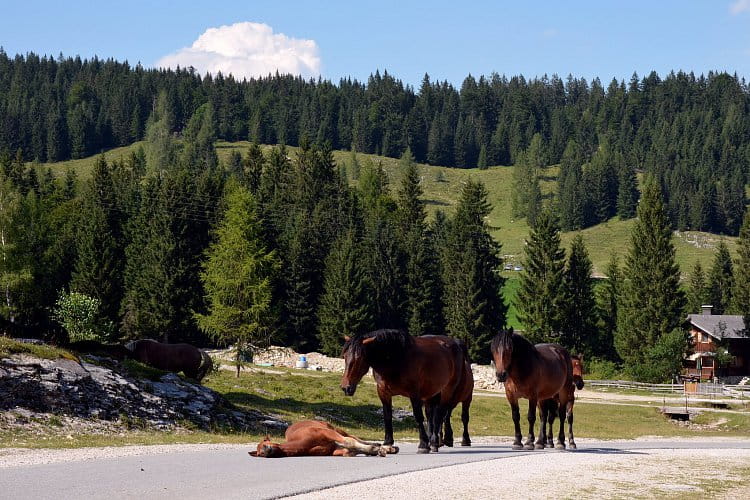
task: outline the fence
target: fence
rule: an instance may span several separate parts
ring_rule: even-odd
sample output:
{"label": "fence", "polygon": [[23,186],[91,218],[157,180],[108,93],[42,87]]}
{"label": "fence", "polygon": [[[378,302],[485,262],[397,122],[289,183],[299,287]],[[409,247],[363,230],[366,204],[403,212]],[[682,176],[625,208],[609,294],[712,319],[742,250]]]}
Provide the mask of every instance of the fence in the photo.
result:
{"label": "fence", "polygon": [[745,399],[750,397],[750,385],[736,385],[705,383],[689,382],[682,384],[651,384],[638,382],[618,380],[586,380],[586,385],[590,387],[638,390],[655,393],[666,394],[682,394],[686,393],[690,394],[717,397],[717,396]]}

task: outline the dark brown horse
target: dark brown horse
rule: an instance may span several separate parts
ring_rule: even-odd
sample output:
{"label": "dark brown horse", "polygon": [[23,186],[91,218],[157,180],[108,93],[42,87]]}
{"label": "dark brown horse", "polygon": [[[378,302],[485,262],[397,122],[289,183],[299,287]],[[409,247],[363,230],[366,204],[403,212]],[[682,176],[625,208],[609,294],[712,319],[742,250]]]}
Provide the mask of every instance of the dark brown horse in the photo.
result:
{"label": "dark brown horse", "polygon": [[258,444],[257,450],[248,454],[252,456],[275,458],[299,456],[343,456],[350,457],[360,454],[383,457],[390,453],[398,453],[398,448],[393,446],[386,446],[361,440],[325,422],[313,420],[296,422],[285,431],[286,442],[280,444],[271,442],[268,436]]}
{"label": "dark brown horse", "polygon": [[[581,390],[584,386],[583,374],[584,370],[583,365],[583,355],[571,355],[573,383],[568,389],[568,401],[565,414],[568,424],[568,447],[571,449],[578,449],[574,440],[573,427],[573,410],[575,398],[575,389]],[[540,419],[542,423],[542,434],[545,435],[544,424],[546,421],[548,425],[548,431],[546,435],[545,446],[554,447],[553,432],[553,424],[558,414],[560,407],[559,398],[552,398],[539,403],[540,415]]]}
{"label": "dark brown horse", "polygon": [[[512,329],[502,331],[492,339],[491,350],[498,381],[504,383],[506,396],[511,408],[515,431],[514,449],[543,449],[547,438],[541,432],[538,441],[534,444],[534,428],[536,417],[537,402],[557,397],[560,403],[559,416],[561,420],[557,448],[565,449],[564,420],[564,410],[567,406],[569,394],[567,389],[573,385],[571,357],[565,348],[556,344],[541,344],[533,345],[523,336],[513,333]],[[518,401],[521,397],[529,400],[528,420],[529,424],[529,437],[523,446],[520,424],[520,414]]]}
{"label": "dark brown horse", "polygon": [[[378,330],[346,339],[342,355],[345,360],[345,371],[342,379],[341,388],[347,396],[353,395],[360,380],[372,367],[377,386],[377,392],[382,404],[385,430],[384,445],[393,445],[392,404],[393,395],[409,397],[418,426],[420,439],[418,453],[437,452],[441,443],[441,429],[445,423],[445,433],[442,443],[448,446],[453,446],[453,432],[450,423],[451,411],[462,402],[463,446],[471,446],[468,430],[469,412],[473,388],[473,376],[467,351],[463,343],[451,337],[430,335],[413,337],[403,330]],[[426,411],[428,422],[427,431],[424,426],[423,405]]]}
{"label": "dark brown horse", "polygon": [[167,344],[148,339],[129,342],[126,347],[130,352],[130,357],[145,364],[165,371],[178,372],[182,371],[186,376],[200,381],[213,367],[210,355],[187,343]]}

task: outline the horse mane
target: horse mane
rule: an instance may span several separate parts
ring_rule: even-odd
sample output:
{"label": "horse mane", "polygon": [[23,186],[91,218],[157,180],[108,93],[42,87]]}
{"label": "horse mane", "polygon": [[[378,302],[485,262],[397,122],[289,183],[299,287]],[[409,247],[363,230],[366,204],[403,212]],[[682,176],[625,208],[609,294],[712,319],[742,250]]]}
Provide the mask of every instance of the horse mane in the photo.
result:
{"label": "horse mane", "polygon": [[[344,346],[344,350],[351,350],[352,354],[357,357],[363,356],[373,368],[379,369],[399,365],[404,359],[407,351],[414,343],[414,339],[409,333],[404,330],[396,329],[381,329],[370,332],[356,335],[347,340]],[[373,338],[374,340],[365,345],[362,341]]]}
{"label": "horse mane", "polygon": [[514,333],[513,328],[509,329],[503,329],[492,339],[491,346],[491,352],[496,352],[500,347],[507,348],[509,347],[519,354],[536,355],[536,351],[533,344],[525,337],[519,334]]}

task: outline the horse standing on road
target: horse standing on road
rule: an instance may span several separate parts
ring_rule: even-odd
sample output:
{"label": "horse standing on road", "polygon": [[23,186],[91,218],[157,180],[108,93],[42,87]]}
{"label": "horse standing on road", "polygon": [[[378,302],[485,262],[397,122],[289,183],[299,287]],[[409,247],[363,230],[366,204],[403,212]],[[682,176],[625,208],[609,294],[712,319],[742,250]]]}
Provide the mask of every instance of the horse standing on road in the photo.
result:
{"label": "horse standing on road", "polygon": [[[564,420],[570,394],[568,390],[573,384],[571,357],[566,349],[556,344],[541,344],[533,345],[523,336],[513,333],[512,329],[502,331],[494,337],[491,346],[491,351],[495,367],[497,380],[504,384],[506,397],[511,407],[515,431],[514,449],[544,449],[546,438],[541,432],[536,444],[534,432],[537,404],[543,400],[557,398],[559,402],[560,429],[556,448],[565,449]],[[521,397],[529,400],[528,420],[529,424],[529,434],[526,443],[522,445],[522,435],[520,425],[520,413],[518,401]]]}
{"label": "horse standing on road", "polygon": [[[573,409],[575,398],[575,390],[581,390],[584,386],[583,374],[584,370],[583,365],[583,355],[571,355],[573,384],[567,388],[568,394],[568,402],[566,408],[566,417],[568,424],[568,447],[571,449],[578,449],[574,440],[573,427]],[[554,447],[553,430],[553,425],[560,408],[559,398],[554,398],[543,401],[539,403],[540,415],[540,419],[542,423],[542,435],[545,435],[545,430],[544,423],[548,422],[548,432],[546,435],[545,446]]]}
{"label": "horse standing on road", "polygon": [[286,442],[280,444],[271,442],[268,436],[258,444],[257,450],[248,454],[252,456],[268,458],[275,458],[299,456],[342,456],[351,457],[360,454],[385,457],[389,453],[398,453],[399,449],[393,446],[384,446],[380,444],[363,441],[325,422],[313,420],[307,420],[295,423],[288,428],[285,433]]}
{"label": "horse standing on road", "polygon": [[[451,411],[461,402],[463,429],[462,446],[471,446],[468,430],[469,414],[474,381],[467,350],[463,343],[451,337],[430,335],[415,337],[402,330],[385,329],[354,336],[346,340],[342,355],[345,360],[345,371],[340,386],[346,395],[352,396],[363,376],[372,368],[377,387],[377,392],[382,404],[385,432],[384,445],[393,445],[392,396],[404,396],[410,399],[419,431],[419,442],[418,453],[437,452],[440,445],[453,446],[453,432],[450,422]],[[424,424],[423,405],[426,411],[428,423],[426,431]],[[441,432],[445,424],[445,433],[441,440]]]}

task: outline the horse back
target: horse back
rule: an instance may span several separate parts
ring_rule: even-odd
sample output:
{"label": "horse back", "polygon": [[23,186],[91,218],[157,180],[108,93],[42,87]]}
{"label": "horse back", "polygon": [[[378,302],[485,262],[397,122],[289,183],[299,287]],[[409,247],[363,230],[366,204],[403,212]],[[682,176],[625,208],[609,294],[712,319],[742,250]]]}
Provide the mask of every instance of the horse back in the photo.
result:
{"label": "horse back", "polygon": [[573,382],[572,371],[572,361],[569,352],[563,347],[558,344],[537,344],[535,347],[539,355],[539,362],[540,386],[546,394],[551,391],[556,394],[565,387],[571,386]]}
{"label": "horse back", "polygon": [[415,338],[415,351],[412,363],[419,367],[418,374],[419,397],[426,399],[440,392],[442,401],[456,404],[470,396],[473,389],[473,376],[468,355],[468,351],[464,343],[452,337],[439,335],[428,335]]}

